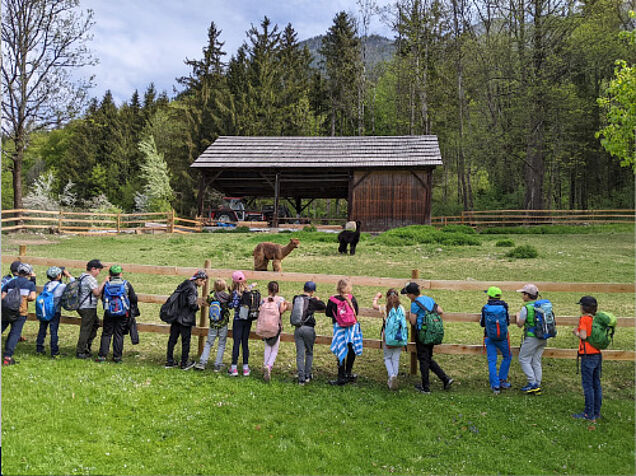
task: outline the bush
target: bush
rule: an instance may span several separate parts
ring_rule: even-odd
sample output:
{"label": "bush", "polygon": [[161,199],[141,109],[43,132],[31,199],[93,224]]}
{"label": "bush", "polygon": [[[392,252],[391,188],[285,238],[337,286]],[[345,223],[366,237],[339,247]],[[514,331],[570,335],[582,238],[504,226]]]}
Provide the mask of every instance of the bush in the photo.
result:
{"label": "bush", "polygon": [[524,245],[514,248],[504,256],[513,258],[522,259],[536,258],[538,255],[536,248],[530,245]]}
{"label": "bush", "polygon": [[514,246],[514,242],[512,240],[508,239],[503,239],[505,240],[500,240],[496,242],[495,246],[498,247],[512,247]]}
{"label": "bush", "polygon": [[305,225],[307,226],[303,227],[302,232],[316,232],[317,230],[317,228],[313,225]]}
{"label": "bush", "polygon": [[480,234],[586,234],[609,233],[630,232],[634,232],[634,224],[628,223],[623,224],[610,224],[588,225],[547,225],[525,226],[499,227],[485,228],[480,231]]}
{"label": "bush", "polygon": [[250,231],[249,227],[245,226],[237,226],[239,227],[231,228],[227,228],[215,229],[210,232],[212,233],[249,233]]}
{"label": "bush", "polygon": [[394,229],[383,233],[374,239],[375,243],[380,243],[387,246],[404,246],[420,244],[443,244],[451,246],[459,246],[463,245],[476,246],[480,246],[480,241],[475,237],[464,233],[449,231],[444,232],[428,225],[412,225],[410,226]]}
{"label": "bush", "polygon": [[452,224],[446,226],[441,229],[441,231],[455,233],[453,232],[468,234],[476,234],[476,233],[475,229],[467,225],[456,224]]}

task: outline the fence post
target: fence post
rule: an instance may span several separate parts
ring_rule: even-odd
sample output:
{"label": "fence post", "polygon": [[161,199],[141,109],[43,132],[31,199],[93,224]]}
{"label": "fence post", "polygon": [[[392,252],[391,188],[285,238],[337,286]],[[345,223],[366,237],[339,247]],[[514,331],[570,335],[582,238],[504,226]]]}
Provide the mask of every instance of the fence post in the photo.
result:
{"label": "fence post", "polygon": [[[417,375],[417,365],[418,361],[417,359],[417,355],[415,351],[411,351],[410,368],[410,375]],[[417,331],[415,326],[411,324],[411,342],[415,344],[417,336]],[[414,268],[411,272],[411,278],[414,280],[419,279],[419,270]]]}
{"label": "fence post", "polygon": [[[201,311],[199,323],[199,327],[206,327],[206,323],[208,310],[207,299],[209,292],[209,286],[210,278],[208,277],[204,283],[202,293],[202,297],[206,299],[206,303],[201,307]],[[207,337],[200,335],[198,341],[198,356],[200,357],[203,351],[205,341]],[[204,270],[210,269],[211,265],[211,259],[206,259],[204,263]]]}
{"label": "fence post", "polygon": [[18,258],[21,262],[26,255],[27,251],[27,246],[23,244],[21,244],[19,245],[19,249]]}
{"label": "fence post", "polygon": [[117,215],[117,221],[116,225],[117,229],[117,234],[121,233],[121,213],[120,211]]}
{"label": "fence post", "polygon": [[61,210],[59,211],[58,226],[58,231],[61,235],[62,231],[62,227],[63,211]]}
{"label": "fence post", "polygon": [[167,216],[168,221],[167,228],[168,233],[174,233],[174,226],[175,216],[174,209],[173,209],[169,212],[168,213],[168,218]]}

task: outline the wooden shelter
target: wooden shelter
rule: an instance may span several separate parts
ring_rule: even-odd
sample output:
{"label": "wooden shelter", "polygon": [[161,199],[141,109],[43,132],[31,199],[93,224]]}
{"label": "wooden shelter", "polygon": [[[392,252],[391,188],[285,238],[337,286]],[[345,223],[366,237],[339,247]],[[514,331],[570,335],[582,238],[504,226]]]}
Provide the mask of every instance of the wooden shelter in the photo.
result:
{"label": "wooden shelter", "polygon": [[320,198],[346,199],[348,204],[348,219],[361,221],[365,231],[383,231],[391,228],[413,224],[429,224],[431,217],[432,173],[435,166],[442,164],[437,136],[423,136],[290,137],[221,136],[200,155],[191,167],[202,171],[199,206],[199,214],[203,209],[203,198],[206,187],[212,187],[229,196],[274,197],[274,227],[278,224],[278,205],[283,198],[288,199],[300,216],[313,199]]}

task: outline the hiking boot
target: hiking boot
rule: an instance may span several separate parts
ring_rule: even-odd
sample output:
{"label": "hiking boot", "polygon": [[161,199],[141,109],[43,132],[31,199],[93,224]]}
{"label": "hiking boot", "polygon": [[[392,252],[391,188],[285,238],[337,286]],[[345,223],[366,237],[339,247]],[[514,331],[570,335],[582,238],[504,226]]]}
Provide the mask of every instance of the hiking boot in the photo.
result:
{"label": "hiking boot", "polygon": [[501,393],[501,389],[496,387],[497,388],[492,388],[493,394],[495,395],[499,395]]}
{"label": "hiking boot", "polygon": [[429,388],[425,388],[420,384],[415,384],[414,389],[415,387],[416,391],[422,394],[428,395],[432,393],[431,392]]}
{"label": "hiking boot", "polygon": [[269,383],[271,379],[271,370],[269,367],[265,367],[264,370],[263,374],[263,378],[266,383]]}
{"label": "hiking boot", "polygon": [[102,363],[106,361],[106,357],[98,356],[95,360],[95,362],[100,363]]}
{"label": "hiking boot", "polygon": [[448,380],[444,382],[443,389],[445,390],[449,390],[451,386],[454,382],[454,379],[450,378]]}
{"label": "hiking boot", "polygon": [[238,376],[238,372],[237,368],[233,366],[228,369],[228,375],[232,377],[236,377]]}
{"label": "hiking boot", "polygon": [[205,365],[199,362],[194,365],[194,370],[197,371],[201,371],[205,370]]}
{"label": "hiking boot", "polygon": [[166,362],[165,366],[163,366],[167,369],[175,368],[179,366],[178,365],[177,363],[173,361],[174,362]]}
{"label": "hiking boot", "polygon": [[4,357],[2,365],[5,366],[11,365],[15,365],[17,362],[11,357]]}
{"label": "hiking boot", "polygon": [[509,389],[511,388],[511,384],[507,381],[500,381],[500,387],[503,391],[505,389]]}
{"label": "hiking boot", "polygon": [[245,367],[244,365],[243,370],[243,376],[246,377],[250,376],[251,372],[249,367]]}
{"label": "hiking boot", "polygon": [[589,417],[586,413],[582,412],[581,413],[575,414],[572,415],[573,418],[578,419],[585,419],[592,422],[594,422],[597,420],[593,417]]}
{"label": "hiking boot", "polygon": [[190,361],[183,363],[181,363],[180,368],[185,371],[192,369],[195,365],[195,362],[191,360]]}

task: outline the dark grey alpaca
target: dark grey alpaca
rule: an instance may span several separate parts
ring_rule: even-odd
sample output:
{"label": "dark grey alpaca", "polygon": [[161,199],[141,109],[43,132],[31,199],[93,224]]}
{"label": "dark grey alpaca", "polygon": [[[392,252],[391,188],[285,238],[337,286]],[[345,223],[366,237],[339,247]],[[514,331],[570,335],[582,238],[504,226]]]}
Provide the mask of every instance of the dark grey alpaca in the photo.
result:
{"label": "dark grey alpaca", "polygon": [[356,231],[345,230],[339,233],[338,236],[339,245],[338,252],[342,254],[347,254],[347,247],[349,244],[350,255],[355,255],[356,247],[359,241],[361,229],[361,222],[356,220]]}

